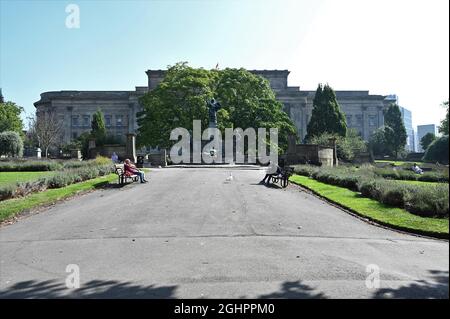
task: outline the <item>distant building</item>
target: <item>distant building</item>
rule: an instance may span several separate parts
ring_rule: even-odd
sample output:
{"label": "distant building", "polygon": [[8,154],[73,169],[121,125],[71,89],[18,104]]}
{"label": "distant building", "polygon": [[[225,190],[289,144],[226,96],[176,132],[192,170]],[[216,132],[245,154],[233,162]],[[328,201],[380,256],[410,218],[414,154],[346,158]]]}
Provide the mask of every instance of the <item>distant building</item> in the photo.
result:
{"label": "distant building", "polygon": [[415,134],[412,123],[412,112],[404,107],[400,107],[400,109],[402,116],[403,122],[406,129],[407,135],[407,140],[406,147],[405,147],[408,152],[415,152],[416,149],[415,144]]}
{"label": "distant building", "polygon": [[[65,144],[78,137],[84,132],[89,132],[93,113],[100,107],[104,114],[106,128],[109,134],[119,138],[124,137],[126,133],[133,133],[138,131],[137,113],[143,109],[139,102],[139,98],[156,87],[165,78],[166,70],[148,70],[146,73],[148,77],[148,87],[138,87],[133,91],[58,91],[42,93],[40,100],[35,103],[37,118],[46,112],[55,111],[63,126],[60,138],[60,143]],[[366,91],[336,91],[336,95],[341,108],[346,117],[348,127],[356,130],[367,142],[373,131],[384,125],[384,111],[391,103],[395,102],[396,98],[386,99],[385,95],[373,95]],[[298,136],[302,139],[307,135],[306,129],[312,113],[315,91],[304,91],[297,87],[288,86],[289,70],[252,70],[251,72],[267,79],[277,98],[284,105],[284,110],[291,118],[297,129]]]}
{"label": "distant building", "polygon": [[427,125],[419,125],[417,128],[417,146],[418,152],[424,152],[424,151],[420,144],[421,139],[427,134],[430,133],[432,133],[437,136],[438,134],[438,129],[436,125],[434,124],[429,124]]}

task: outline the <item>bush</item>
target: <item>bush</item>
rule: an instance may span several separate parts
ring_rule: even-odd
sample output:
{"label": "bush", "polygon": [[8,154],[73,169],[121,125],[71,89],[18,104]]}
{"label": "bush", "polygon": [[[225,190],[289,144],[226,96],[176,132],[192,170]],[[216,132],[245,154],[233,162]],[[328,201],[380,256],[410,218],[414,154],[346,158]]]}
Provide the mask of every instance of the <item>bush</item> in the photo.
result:
{"label": "bush", "polygon": [[13,197],[16,189],[17,187],[17,185],[13,184],[8,184],[4,185],[0,185],[0,201],[3,200],[8,199]]}
{"label": "bush", "polygon": [[421,186],[404,184],[394,181],[378,179],[377,180],[365,181],[359,183],[359,190],[364,197],[368,197],[376,200],[388,205],[404,208],[412,213],[432,217],[444,217],[448,216],[449,196],[448,184],[426,185]]}
{"label": "bush", "polygon": [[[82,167],[66,169],[56,173],[51,176],[42,178],[35,182],[31,182],[12,184],[8,184],[0,187],[0,200],[3,200],[27,195],[31,193],[41,191],[47,188],[51,188],[51,189],[64,187],[69,185],[98,177],[107,175],[113,172],[113,167],[110,163],[101,165],[96,164],[96,160],[85,162],[84,166]],[[105,162],[104,158],[97,161],[99,162]]]}
{"label": "bush", "polygon": [[327,133],[325,133],[319,136],[314,136],[310,139],[310,143],[319,145],[328,146],[330,138],[336,138],[336,149],[338,158],[344,161],[352,161],[358,153],[365,152],[367,151],[367,146],[363,139],[359,135],[354,129],[349,129],[346,136],[344,137]]}
{"label": "bush", "polygon": [[61,169],[63,166],[59,163],[55,161],[33,161],[13,162],[7,161],[9,162],[0,162],[0,172],[28,171],[55,171]]}
{"label": "bush", "polygon": [[409,211],[416,214],[427,217],[449,217],[449,197],[448,184],[439,184],[430,186],[411,189],[407,196],[405,200],[405,208]]}
{"label": "bush", "polygon": [[7,131],[0,133],[0,156],[4,155],[5,156],[18,157],[22,157],[23,153],[23,142],[20,136],[17,132],[10,131]]}
{"label": "bush", "polygon": [[319,171],[319,168],[314,166],[308,165],[297,165],[295,166],[294,167],[294,173],[296,173],[296,174],[308,177],[312,177],[312,176],[315,172]]}

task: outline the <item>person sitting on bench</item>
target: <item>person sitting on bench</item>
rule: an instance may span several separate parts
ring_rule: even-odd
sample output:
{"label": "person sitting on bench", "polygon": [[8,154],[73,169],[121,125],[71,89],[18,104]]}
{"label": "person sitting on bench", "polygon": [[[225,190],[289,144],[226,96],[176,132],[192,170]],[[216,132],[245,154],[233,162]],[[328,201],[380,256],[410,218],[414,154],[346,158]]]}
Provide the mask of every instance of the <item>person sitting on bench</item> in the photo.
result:
{"label": "person sitting on bench", "polygon": [[281,167],[272,161],[270,161],[269,166],[267,170],[267,174],[265,176],[261,182],[260,180],[260,184],[269,184],[270,180],[270,177],[279,175],[282,171]]}
{"label": "person sitting on bench", "polygon": [[124,170],[126,174],[135,175],[139,176],[140,180],[141,183],[145,183],[149,181],[145,180],[145,173],[137,169],[135,165],[128,159],[127,158],[124,162]]}

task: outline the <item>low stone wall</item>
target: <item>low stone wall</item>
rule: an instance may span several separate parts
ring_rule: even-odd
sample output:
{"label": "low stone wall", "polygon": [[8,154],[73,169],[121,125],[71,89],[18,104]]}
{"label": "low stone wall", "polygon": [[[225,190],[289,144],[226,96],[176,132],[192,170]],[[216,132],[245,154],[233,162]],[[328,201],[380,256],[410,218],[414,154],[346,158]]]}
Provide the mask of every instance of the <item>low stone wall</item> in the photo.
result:
{"label": "low stone wall", "polygon": [[167,165],[166,154],[166,150],[162,150],[157,153],[152,153],[148,154],[148,163],[152,166],[157,166],[166,167]]}
{"label": "low stone wall", "polygon": [[296,145],[291,145],[285,157],[287,165],[305,164],[309,163],[314,165],[333,166],[334,156],[334,150],[330,147],[326,147],[318,145],[310,144],[300,144]]}

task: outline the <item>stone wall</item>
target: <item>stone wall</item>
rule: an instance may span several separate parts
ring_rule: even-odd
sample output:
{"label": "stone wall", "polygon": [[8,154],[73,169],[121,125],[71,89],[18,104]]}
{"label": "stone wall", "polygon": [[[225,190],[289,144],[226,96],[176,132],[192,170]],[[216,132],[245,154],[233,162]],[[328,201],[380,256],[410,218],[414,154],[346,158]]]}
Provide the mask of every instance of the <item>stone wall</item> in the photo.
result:
{"label": "stone wall", "polygon": [[288,151],[285,156],[286,164],[289,165],[304,164],[308,164],[328,166],[333,166],[334,158],[334,153],[333,149],[334,148],[311,144],[297,144],[294,148],[290,147]]}
{"label": "stone wall", "polygon": [[158,166],[165,167],[167,166],[167,162],[166,158],[167,158],[166,154],[166,150],[161,150],[160,152],[156,153],[152,153],[148,154],[148,163],[152,166]]}

